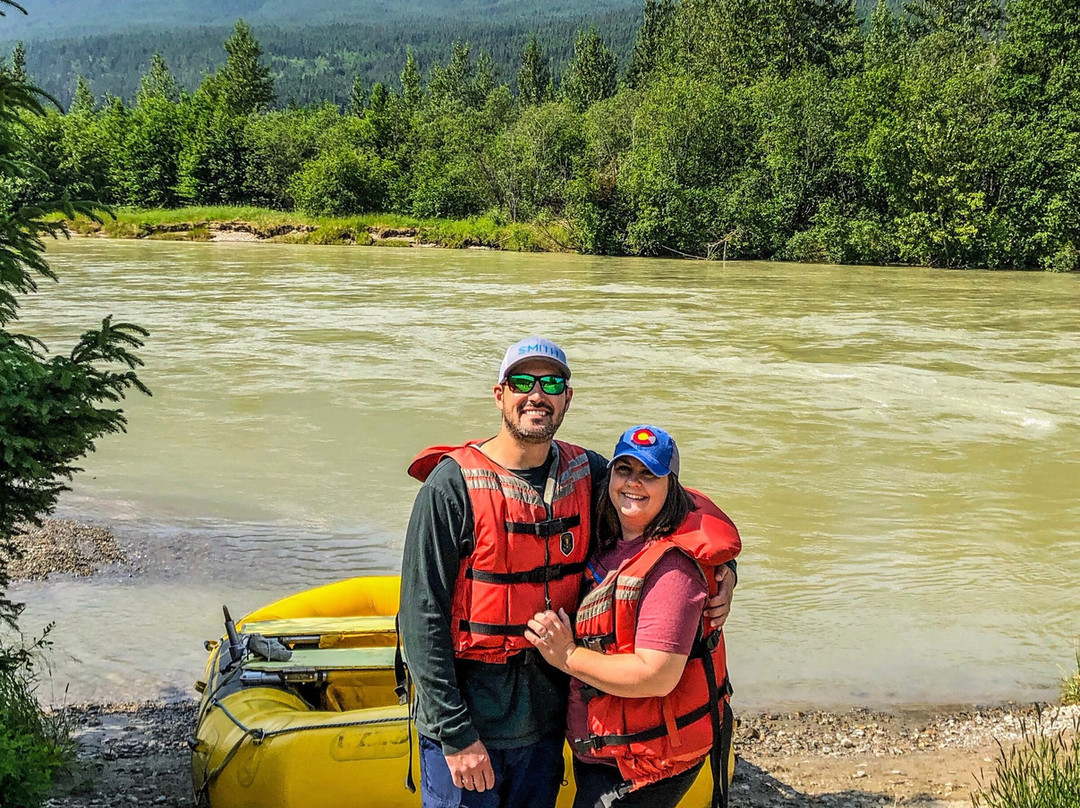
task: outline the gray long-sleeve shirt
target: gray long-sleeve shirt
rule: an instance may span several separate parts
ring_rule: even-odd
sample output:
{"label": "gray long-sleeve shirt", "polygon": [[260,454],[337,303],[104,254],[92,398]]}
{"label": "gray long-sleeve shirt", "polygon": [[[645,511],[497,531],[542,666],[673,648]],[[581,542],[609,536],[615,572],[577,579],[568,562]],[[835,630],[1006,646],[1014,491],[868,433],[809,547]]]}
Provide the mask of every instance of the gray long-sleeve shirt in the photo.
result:
{"label": "gray long-sleeve shirt", "polygon": [[[568,682],[566,676],[533,653],[516,654],[507,664],[495,664],[454,658],[450,629],[452,595],[461,560],[474,546],[474,521],[467,491],[459,464],[447,458],[438,465],[418,492],[407,531],[403,556],[399,628],[405,656],[417,693],[416,721],[418,732],[441,743],[448,753],[458,752],[480,739],[490,748],[519,748],[564,730]],[[589,450],[593,512],[606,467],[604,458]],[[542,494],[551,459],[536,469],[514,470]]]}

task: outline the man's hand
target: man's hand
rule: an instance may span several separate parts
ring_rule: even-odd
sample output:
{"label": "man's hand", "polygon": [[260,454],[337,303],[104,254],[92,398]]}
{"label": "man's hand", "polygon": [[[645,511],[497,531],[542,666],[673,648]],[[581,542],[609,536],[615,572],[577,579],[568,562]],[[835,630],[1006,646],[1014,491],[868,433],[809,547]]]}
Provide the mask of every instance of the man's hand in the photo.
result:
{"label": "man's hand", "polygon": [[495,784],[495,775],[486,749],[482,742],[478,740],[457,754],[445,754],[446,760],[455,786],[468,790],[480,792],[493,788]]}
{"label": "man's hand", "polygon": [[710,625],[713,630],[722,630],[730,611],[736,577],[734,572],[728,565],[719,565],[716,571],[716,578],[718,586],[717,594],[707,600],[704,614],[706,618],[710,620]]}

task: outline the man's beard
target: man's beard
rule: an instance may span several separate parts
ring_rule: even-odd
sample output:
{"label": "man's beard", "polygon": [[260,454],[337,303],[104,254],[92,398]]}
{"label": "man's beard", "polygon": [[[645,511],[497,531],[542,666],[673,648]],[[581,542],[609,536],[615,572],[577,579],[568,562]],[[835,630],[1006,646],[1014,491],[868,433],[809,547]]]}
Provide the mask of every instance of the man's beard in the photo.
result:
{"label": "man's beard", "polygon": [[550,442],[561,424],[562,418],[557,416],[553,413],[549,424],[526,431],[518,423],[514,423],[504,410],[503,421],[508,433],[517,441],[524,444],[537,444]]}

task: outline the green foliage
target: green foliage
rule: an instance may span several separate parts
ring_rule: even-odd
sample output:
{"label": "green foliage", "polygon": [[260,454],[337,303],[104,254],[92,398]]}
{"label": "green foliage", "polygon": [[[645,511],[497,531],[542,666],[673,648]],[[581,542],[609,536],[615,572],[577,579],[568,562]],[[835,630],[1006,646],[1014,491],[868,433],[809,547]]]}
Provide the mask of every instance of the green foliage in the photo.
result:
{"label": "green foliage", "polygon": [[340,216],[381,210],[385,204],[389,187],[393,181],[396,168],[394,164],[370,152],[344,147],[322,154],[305,165],[293,181],[291,192],[297,208],[309,216]]}
{"label": "green foliage", "polygon": [[[71,218],[78,213],[94,218],[94,205],[63,200],[55,203],[22,204],[10,190],[21,182],[47,188],[51,182],[41,169],[31,165],[26,119],[44,116],[39,91],[0,73],[0,186],[10,191],[0,203],[0,621],[13,625],[21,608],[6,597],[6,563],[15,550],[10,540],[18,523],[38,521],[54,504],[65,483],[77,469],[74,463],[93,449],[97,437],[124,429],[124,416],[115,405],[131,387],[147,392],[133,371],[142,362],[133,354],[146,332],[134,325],[114,323],[106,317],[99,330],[87,331],[68,355],[45,358],[41,341],[7,330],[17,317],[20,296],[36,291],[39,278],[56,279],[44,257],[42,235],[58,236],[64,225],[48,217],[52,212]],[[127,368],[118,372],[110,368],[117,364]]]}
{"label": "green foliage", "polygon": [[249,26],[241,19],[235,23],[233,35],[223,44],[228,57],[225,64],[217,74],[217,86],[226,107],[233,114],[244,115],[263,109],[275,101],[274,82],[269,68],[260,63],[263,52],[261,46],[251,34]]}
{"label": "green foliage", "polygon": [[23,83],[27,83],[29,78],[26,67],[26,50],[21,39],[15,45],[12,51],[11,58],[11,74],[13,79]]}
{"label": "green foliage", "polygon": [[584,146],[581,116],[567,102],[550,102],[545,104],[526,108],[510,126],[497,137],[484,156],[483,167],[497,205],[508,213],[511,221],[535,217],[545,210],[562,210],[565,205],[568,184],[572,181],[577,160]]}
{"label": "green foliage", "polygon": [[97,107],[97,103],[89,83],[81,74],[77,79],[77,82],[70,110],[71,113],[84,115],[93,113]]}
{"label": "green foliage", "polygon": [[553,87],[550,63],[534,34],[530,37],[522,56],[522,64],[517,76],[517,86],[519,101],[526,106],[540,104],[551,99],[553,92]]}
{"label": "green foliage", "polygon": [[455,104],[478,108],[485,102],[495,86],[493,67],[489,54],[482,52],[476,63],[472,62],[470,45],[459,41],[454,43],[451,56],[446,65],[436,64],[432,68],[428,86],[433,103],[442,105]]}
{"label": "green foliage", "polygon": [[419,107],[423,99],[421,74],[417,60],[411,49],[407,53],[405,64],[400,75],[400,80],[402,88],[402,96],[405,106],[410,110],[414,110]]}
{"label": "green foliage", "polygon": [[995,764],[994,778],[989,786],[980,786],[972,796],[972,806],[986,808],[1080,808],[1080,720],[1075,720],[1070,730],[1053,730],[1048,727],[1054,715],[1039,711],[1032,720],[1021,724],[1022,739],[1012,748],[1007,750],[999,744],[999,754]]}
{"label": "green foliage", "polygon": [[176,103],[179,99],[179,87],[164,58],[160,53],[155,53],[152,57],[147,73],[142,76],[137,100],[140,105],[147,103],[151,98]]}
{"label": "green foliage", "polygon": [[574,56],[567,68],[562,80],[562,91],[565,98],[579,109],[583,111],[596,102],[601,101],[614,95],[617,87],[618,60],[615,54],[604,42],[594,27],[584,31],[579,31],[574,46]]}
{"label": "green foliage", "polygon": [[643,21],[637,37],[625,79],[627,85],[633,88],[642,87],[672,49],[672,36],[677,5],[673,0],[645,0]]}
{"label": "green foliage", "polygon": [[[386,6],[371,14],[356,14],[333,25],[268,27],[251,14],[252,30],[265,51],[264,62],[271,70],[280,107],[293,98],[300,107],[329,101],[343,107],[347,103],[353,77],[360,74],[367,88],[378,82],[396,88],[409,51],[426,73],[435,62],[445,62],[454,41],[469,42],[475,53],[490,53],[498,76],[515,77],[527,39],[536,31],[555,75],[560,74],[571,56],[575,31],[594,23],[622,60],[630,54],[637,28],[640,0],[618,0],[599,9],[592,2],[587,9],[560,10],[551,5],[519,4],[515,13],[493,14],[490,9],[474,15],[465,14],[456,3],[451,19],[418,19],[386,13]],[[221,44],[231,31],[234,17],[207,28],[202,22],[209,6],[202,0],[203,8],[191,20],[200,20],[200,26],[162,31],[164,13],[140,30],[97,36],[73,33],[60,40],[55,30],[46,39],[27,43],[27,68],[36,81],[67,106],[79,72],[85,75],[100,94],[113,93],[133,105],[150,55],[156,51],[164,57],[182,89],[194,93],[207,72],[214,72],[227,58]],[[414,4],[396,4],[407,12]],[[274,3],[279,10],[288,4]],[[0,42],[9,49],[15,44]]]}
{"label": "green foliage", "polygon": [[[369,81],[357,50],[341,70],[321,54],[346,47],[340,31],[325,31],[330,45],[310,41],[295,58],[271,52],[270,64],[305,64],[311,93],[332,73],[355,91],[343,114],[337,93],[322,103],[268,111],[267,95],[235,89],[259,86],[259,46],[241,22],[229,42],[230,62],[191,93],[173,93],[164,61],[155,58],[133,108],[111,98],[99,110],[82,103],[70,114],[32,122],[38,172],[10,182],[7,195],[28,201],[101,188],[111,202],[135,205],[255,205],[325,214],[375,210],[427,219],[468,218],[490,213],[511,224],[534,220],[553,234],[548,242],[590,252],[1077,271],[1080,267],[1080,88],[1080,8],[1047,0],[1010,0],[1003,28],[993,0],[915,0],[910,19],[884,0],[859,2],[870,23],[861,30],[850,0],[647,0],[627,73],[618,92],[617,53],[626,54],[632,36],[607,45],[598,28],[579,30],[573,42],[517,30],[501,42],[485,27],[479,44],[461,37],[438,53],[405,36],[390,81]],[[550,77],[573,46],[558,103],[552,100]],[[498,76],[516,75],[517,98]],[[425,88],[419,54],[430,67]],[[438,31],[444,46],[455,27]]]}
{"label": "green foliage", "polygon": [[1077,652],[1076,659],[1077,671],[1063,678],[1061,685],[1061,700],[1063,705],[1080,705],[1080,652]]}
{"label": "green foliage", "polygon": [[[56,279],[44,257],[42,235],[67,235],[56,215],[96,217],[94,205],[62,199],[58,202],[27,204],[23,198],[54,191],[57,178],[29,162],[37,144],[55,144],[59,157],[54,168],[82,177],[93,173],[82,160],[96,122],[93,101],[84,98],[67,117],[46,116],[41,92],[10,71],[0,72],[0,379],[0,775],[0,808],[37,808],[46,798],[55,773],[75,758],[66,720],[44,713],[36,700],[36,655],[45,645],[44,637],[28,645],[7,642],[8,629],[15,629],[23,606],[7,598],[8,562],[18,554],[12,538],[18,524],[37,522],[52,509],[67,480],[78,470],[74,463],[93,450],[97,437],[125,428],[124,415],[114,406],[131,386],[148,393],[133,371],[142,362],[134,354],[146,332],[138,326],[104,319],[100,329],[86,332],[68,355],[45,357],[45,347],[38,339],[9,330],[17,319],[20,296],[36,291],[39,278]],[[66,184],[76,186],[85,180],[72,179]],[[117,363],[127,370],[111,370]]]}
{"label": "green foliage", "polygon": [[75,745],[70,738],[70,729],[64,714],[45,713],[39,705],[35,695],[36,680],[35,659],[47,644],[44,637],[26,646],[7,648],[0,644],[0,808],[38,808],[46,799],[55,773],[66,767],[75,759]]}

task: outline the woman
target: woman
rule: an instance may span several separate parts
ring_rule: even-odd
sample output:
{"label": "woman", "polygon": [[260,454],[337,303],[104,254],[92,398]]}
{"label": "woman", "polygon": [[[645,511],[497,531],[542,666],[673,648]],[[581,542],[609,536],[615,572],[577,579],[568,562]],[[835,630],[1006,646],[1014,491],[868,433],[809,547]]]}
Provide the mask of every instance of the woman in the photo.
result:
{"label": "woman", "polygon": [[730,742],[730,715],[723,637],[703,626],[702,607],[715,581],[715,567],[733,560],[742,546],[735,526],[708,498],[679,484],[679,450],[669,434],[655,426],[638,426],[622,434],[608,468],[607,497],[601,501],[595,522],[596,540],[585,581],[591,589],[582,600],[573,629],[566,613],[542,612],[530,621],[526,636],[548,662],[573,676],[568,713],[568,737],[574,752],[574,770],[577,789],[574,808],[622,806],[674,807],[686,792],[714,746],[714,805],[726,801],[726,748]]}

